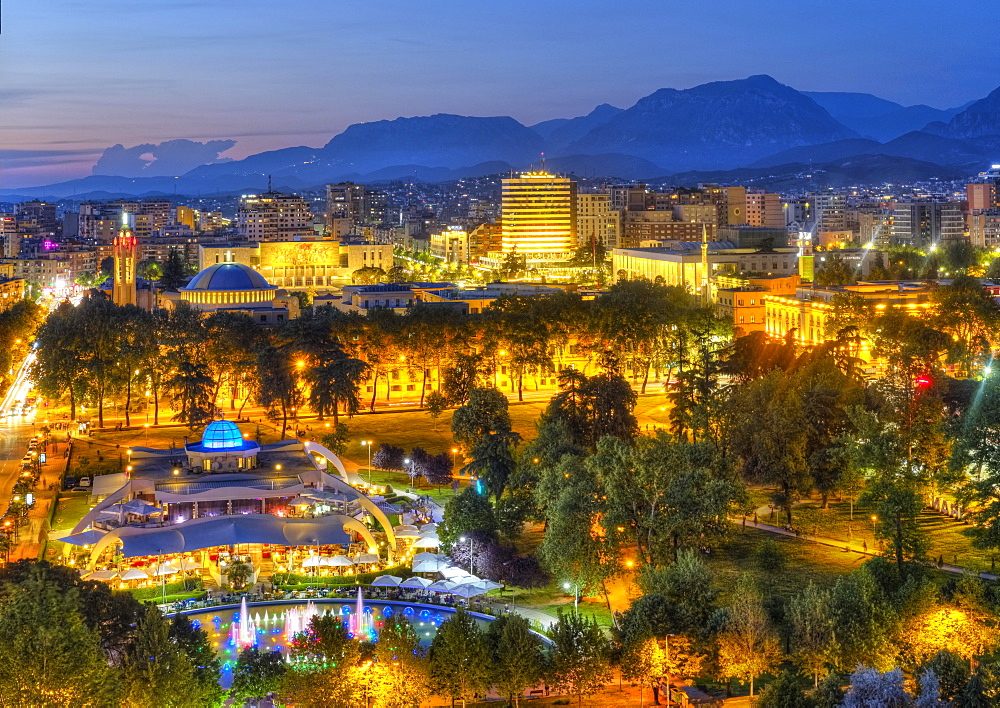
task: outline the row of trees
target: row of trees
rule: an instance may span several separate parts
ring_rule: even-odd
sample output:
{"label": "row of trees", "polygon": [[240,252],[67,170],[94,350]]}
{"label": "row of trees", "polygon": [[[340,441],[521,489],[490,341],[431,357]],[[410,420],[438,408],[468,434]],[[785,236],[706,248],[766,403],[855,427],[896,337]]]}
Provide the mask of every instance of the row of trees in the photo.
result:
{"label": "row of trees", "polygon": [[152,401],[156,423],[160,396],[170,395],[178,420],[197,426],[206,423],[223,403],[238,411],[250,401],[265,406],[283,425],[306,405],[321,416],[351,415],[363,405],[361,385],[372,389],[368,405],[373,407],[381,390],[387,393],[404,378],[418,381],[422,405],[434,373],[440,374],[439,391],[434,391],[435,407],[463,404],[472,388],[492,382],[500,371],[512,378],[520,397],[532,376],[553,375],[569,356],[595,362],[607,350],[617,351],[623,368],[645,387],[650,378],[683,370],[699,340],[724,334],[727,328],[681,289],[628,281],[615,286],[594,301],[569,293],[537,298],[503,297],[481,315],[461,317],[445,309],[419,305],[403,315],[382,309],[363,316],[326,307],[273,329],[258,328],[246,314],[222,311],[206,316],[187,307],[149,314],[131,306],[118,307],[95,292],[76,307],[66,302],[54,311],[38,333],[39,355],[36,376],[44,396],[67,400],[74,417],[81,402],[96,410],[100,426],[109,400],[122,404],[127,416],[139,399]]}
{"label": "row of trees", "polygon": [[225,695],[219,684],[221,665],[204,632],[194,628],[183,614],[166,620],[155,607],[144,607],[128,593],[113,591],[104,583],[82,581],[75,569],[21,560],[0,570],[0,691],[26,705],[51,706],[119,705],[124,706],[222,706]]}
{"label": "row of trees", "polygon": [[611,654],[608,640],[596,624],[577,615],[562,615],[549,632],[549,645],[545,644],[526,619],[516,614],[505,615],[490,623],[484,631],[471,615],[461,610],[439,626],[428,651],[422,647],[413,624],[399,614],[387,617],[378,629],[377,642],[363,642],[353,638],[339,618],[329,616],[313,618],[307,631],[293,639],[288,648],[290,663],[286,665],[276,654],[269,655],[250,648],[241,655],[234,671],[232,697],[242,699],[276,692],[282,700],[299,705],[332,708],[368,705],[377,708],[411,708],[433,694],[464,703],[484,696],[492,688],[516,706],[526,690],[545,684],[581,699],[601,689],[609,677]]}

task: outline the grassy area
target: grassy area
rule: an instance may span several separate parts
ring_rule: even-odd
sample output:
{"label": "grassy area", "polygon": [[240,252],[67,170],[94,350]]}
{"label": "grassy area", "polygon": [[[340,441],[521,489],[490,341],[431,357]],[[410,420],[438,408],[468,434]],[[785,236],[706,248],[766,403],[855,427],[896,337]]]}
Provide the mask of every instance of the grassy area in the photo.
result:
{"label": "grassy area", "polygon": [[89,492],[70,492],[66,491],[59,493],[51,530],[60,531],[69,531],[90,511],[91,507],[88,501]]}

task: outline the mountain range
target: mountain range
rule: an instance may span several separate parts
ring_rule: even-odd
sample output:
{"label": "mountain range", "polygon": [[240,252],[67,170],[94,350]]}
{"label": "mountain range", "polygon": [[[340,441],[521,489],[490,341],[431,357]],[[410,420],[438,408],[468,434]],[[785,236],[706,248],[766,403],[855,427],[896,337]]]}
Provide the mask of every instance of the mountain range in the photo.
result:
{"label": "mountain range", "polygon": [[800,174],[850,180],[855,184],[953,177],[974,173],[1000,157],[1000,88],[965,106],[942,110],[923,105],[906,106],[865,93],[801,92],[763,74],[739,80],[712,82],[686,89],[661,88],[625,109],[603,104],[581,117],[552,119],[528,127],[508,116],[478,117],[443,114],[353,124],[322,147],[293,147],[254,154],[241,160],[213,161],[179,175],[140,177],[96,174],[79,180],[12,191],[21,197],[54,197],[160,193],[227,193],[264,188],[270,175],[277,188],[298,190],[334,181],[372,182],[407,179],[435,182],[537,167],[544,153],[548,169],[580,175],[632,179],[674,178],[679,184],[698,175],[716,175],[721,180],[773,178],[782,184]]}

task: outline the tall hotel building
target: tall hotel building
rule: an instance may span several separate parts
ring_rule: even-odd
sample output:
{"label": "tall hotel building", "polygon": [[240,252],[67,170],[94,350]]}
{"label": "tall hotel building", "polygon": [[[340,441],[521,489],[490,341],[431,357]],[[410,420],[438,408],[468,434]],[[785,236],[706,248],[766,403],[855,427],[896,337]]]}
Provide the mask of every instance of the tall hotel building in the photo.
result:
{"label": "tall hotel building", "polygon": [[502,181],[501,226],[501,249],[504,254],[514,251],[526,257],[528,261],[558,261],[567,259],[577,245],[576,226],[576,183],[567,178],[560,177],[544,172],[528,172]]}

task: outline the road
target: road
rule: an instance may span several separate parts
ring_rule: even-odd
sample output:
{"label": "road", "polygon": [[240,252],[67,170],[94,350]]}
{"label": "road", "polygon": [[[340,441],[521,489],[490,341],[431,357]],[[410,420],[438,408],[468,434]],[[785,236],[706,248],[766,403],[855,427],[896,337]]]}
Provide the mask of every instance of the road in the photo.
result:
{"label": "road", "polygon": [[20,411],[31,390],[31,382],[28,375],[36,354],[32,351],[22,364],[14,381],[0,406],[0,515],[6,512],[12,493],[12,489],[21,473],[21,460],[27,450],[28,442],[34,432],[34,411],[24,415],[13,415],[14,410]]}

